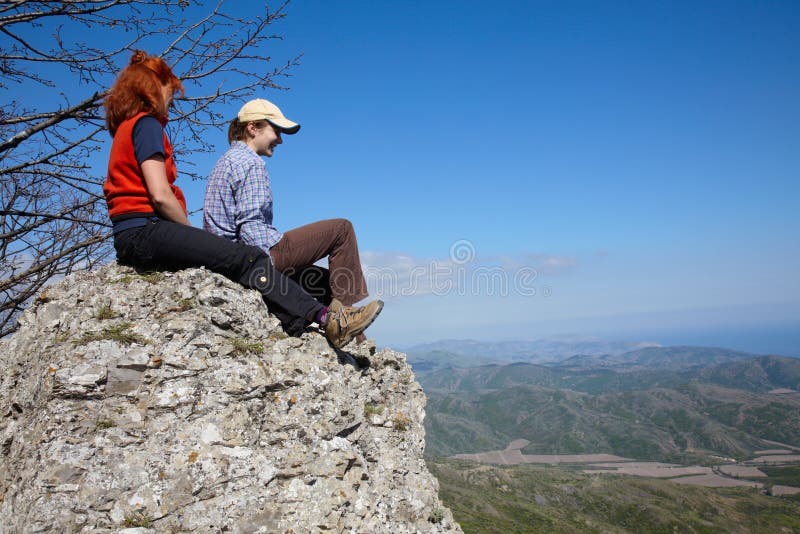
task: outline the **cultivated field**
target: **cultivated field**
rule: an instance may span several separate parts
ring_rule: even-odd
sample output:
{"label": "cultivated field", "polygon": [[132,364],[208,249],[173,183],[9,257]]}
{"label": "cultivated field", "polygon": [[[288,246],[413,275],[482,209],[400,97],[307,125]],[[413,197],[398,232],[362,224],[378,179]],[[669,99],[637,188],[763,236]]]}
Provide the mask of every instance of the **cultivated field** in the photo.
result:
{"label": "cultivated field", "polygon": [[604,464],[609,469],[600,469],[596,470],[588,469],[583,471],[589,473],[599,472],[658,478],[669,478],[680,477],[690,475],[713,475],[712,468],[708,467],[695,466],[661,465],[656,463],[650,464],[643,462],[638,463]]}
{"label": "cultivated field", "polygon": [[793,495],[800,494],[800,488],[791,486],[778,485],[774,485],[771,490],[772,494],[778,496]]}
{"label": "cultivated field", "polygon": [[760,456],[744,462],[747,464],[778,464],[795,463],[800,462],[800,455],[796,454],[780,454],[776,455],[770,455]]}
{"label": "cultivated field", "polygon": [[673,483],[694,485],[708,487],[728,487],[745,486],[758,488],[763,487],[762,483],[731,478],[718,475],[713,473],[703,475],[689,476],[671,479]]}
{"label": "cultivated field", "polygon": [[734,477],[745,477],[749,478],[758,477],[767,477],[766,474],[756,467],[746,466],[735,464],[737,465],[722,465],[717,468],[722,474]]}
{"label": "cultivated field", "polygon": [[505,450],[470,454],[457,454],[451,458],[500,465],[514,465],[526,463],[532,463],[556,465],[564,463],[568,464],[602,462],[623,462],[629,460],[615,455],[607,454],[550,455],[526,455],[521,453],[520,449],[531,443],[524,439],[518,439],[511,442]]}
{"label": "cultivated field", "polygon": [[[687,466],[657,462],[633,461],[629,459],[609,454],[543,455],[527,455],[520,451],[531,442],[523,439],[513,440],[504,450],[470,454],[458,454],[451,458],[487,464],[506,465],[514,465],[530,463],[555,465],[560,464],[588,464],[582,472],[589,473],[602,473],[666,479],[676,483],[709,487],[734,487],[738,486],[760,488],[764,487],[764,483],[745,478],[768,478],[766,474],[753,465],[782,465],[800,462],[800,454],[786,454],[794,451],[786,449],[777,449],[757,451],[758,456],[741,464],[723,464],[715,467]],[[800,489],[792,486],[775,485],[772,489],[773,495],[788,495],[800,493]]]}

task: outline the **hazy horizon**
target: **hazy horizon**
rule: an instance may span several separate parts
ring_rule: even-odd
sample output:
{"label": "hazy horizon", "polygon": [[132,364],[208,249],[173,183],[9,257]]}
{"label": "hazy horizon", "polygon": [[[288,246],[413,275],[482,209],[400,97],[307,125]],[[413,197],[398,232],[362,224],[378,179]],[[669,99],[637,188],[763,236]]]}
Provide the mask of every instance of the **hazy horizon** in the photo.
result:
{"label": "hazy horizon", "polygon": [[[418,345],[448,340],[471,340],[490,343],[513,341],[533,341],[545,339],[593,338],[604,341],[651,342],[666,346],[686,345],[724,348],[761,355],[767,354],[800,358],[800,320],[774,321],[762,320],[748,322],[742,319],[749,312],[758,312],[752,306],[737,309],[724,320],[703,324],[696,324],[703,316],[720,318],[713,309],[665,312],[646,314],[573,320],[531,324],[526,328],[520,324],[499,325],[490,331],[478,331],[473,328],[447,331],[449,335],[437,335],[432,332],[407,332],[406,342],[399,336],[392,342],[384,343],[382,339],[380,344],[399,350],[405,350]],[[788,303],[781,306],[788,308],[787,315],[798,312],[800,303]],[[676,324],[675,320],[678,315],[683,319],[682,324]],[[669,320],[671,327],[664,324]]]}

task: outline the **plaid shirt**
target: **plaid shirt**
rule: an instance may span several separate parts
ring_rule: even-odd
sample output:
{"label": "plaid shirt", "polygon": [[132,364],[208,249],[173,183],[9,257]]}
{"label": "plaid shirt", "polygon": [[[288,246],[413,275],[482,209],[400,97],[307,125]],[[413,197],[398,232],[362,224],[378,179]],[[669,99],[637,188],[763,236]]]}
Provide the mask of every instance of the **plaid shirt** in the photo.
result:
{"label": "plaid shirt", "polygon": [[283,234],[272,225],[273,217],[273,199],[265,163],[254,151],[241,141],[235,141],[215,165],[207,181],[204,204],[203,228],[207,231],[234,241],[257,246],[269,254],[269,249],[281,239]]}

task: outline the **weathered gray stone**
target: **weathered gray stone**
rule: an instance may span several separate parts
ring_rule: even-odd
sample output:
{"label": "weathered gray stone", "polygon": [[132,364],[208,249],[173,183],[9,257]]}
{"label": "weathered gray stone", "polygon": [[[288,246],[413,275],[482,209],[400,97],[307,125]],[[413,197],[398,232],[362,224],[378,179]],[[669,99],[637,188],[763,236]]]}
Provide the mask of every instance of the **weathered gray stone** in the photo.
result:
{"label": "weathered gray stone", "polygon": [[106,391],[107,396],[120,395],[126,395],[135,392],[141,382],[142,372],[116,368],[109,373]]}
{"label": "weathered gray stone", "polygon": [[312,328],[300,338],[287,338],[258,295],[201,268],[146,277],[114,264],[93,273],[79,273],[54,286],[20,318],[20,330],[0,346],[0,533],[32,532],[139,533],[179,531],[252,533],[259,532],[442,532],[461,531],[437,497],[438,484],[424,465],[424,396],[402,354],[368,344],[335,350]]}

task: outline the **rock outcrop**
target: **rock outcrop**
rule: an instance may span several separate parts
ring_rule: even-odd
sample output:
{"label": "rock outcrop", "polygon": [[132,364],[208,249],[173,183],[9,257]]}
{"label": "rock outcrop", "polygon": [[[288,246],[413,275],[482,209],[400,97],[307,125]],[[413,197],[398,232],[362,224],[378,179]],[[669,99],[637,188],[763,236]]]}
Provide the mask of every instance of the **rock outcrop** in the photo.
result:
{"label": "rock outcrop", "polygon": [[20,330],[0,345],[0,532],[105,532],[126,529],[137,532],[434,532],[461,531],[437,496],[438,484],[423,462],[425,398],[403,354],[365,344],[335,351],[318,332],[309,331],[300,338],[288,338],[257,294],[203,269],[142,275],[114,263],[96,272],[78,273],[47,289],[20,319]]}

